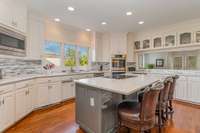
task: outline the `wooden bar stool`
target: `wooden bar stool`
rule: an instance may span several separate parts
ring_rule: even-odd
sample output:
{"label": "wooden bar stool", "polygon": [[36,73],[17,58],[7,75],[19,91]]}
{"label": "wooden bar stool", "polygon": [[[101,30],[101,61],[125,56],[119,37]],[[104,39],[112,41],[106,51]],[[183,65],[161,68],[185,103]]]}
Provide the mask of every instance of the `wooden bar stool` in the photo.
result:
{"label": "wooden bar stool", "polygon": [[120,128],[123,126],[127,127],[129,130],[130,132],[130,129],[136,130],[142,132],[150,132],[150,128],[151,130],[155,125],[156,117],[155,113],[156,109],[156,106],[158,102],[158,99],[160,91],[164,87],[162,82],[158,82],[150,87],[146,88],[144,92],[143,98],[141,102],[127,101],[120,103],[118,107],[118,111],[119,123],[118,131],[120,131]]}
{"label": "wooden bar stool", "polygon": [[169,93],[173,80],[171,76],[169,77],[167,77],[164,81],[164,88],[160,91],[159,98],[157,106],[156,113],[158,116],[158,121],[159,129],[161,129],[161,128],[164,124],[167,119],[168,116],[166,112],[168,112],[168,101]]}
{"label": "wooden bar stool", "polygon": [[[173,82],[172,83],[169,91],[168,102],[168,110],[167,115],[170,115],[172,119],[174,111],[173,107],[172,102],[174,98],[174,93],[176,84],[176,80],[180,77],[177,75],[176,75],[171,78],[173,78]],[[167,117],[168,119],[168,116]]]}

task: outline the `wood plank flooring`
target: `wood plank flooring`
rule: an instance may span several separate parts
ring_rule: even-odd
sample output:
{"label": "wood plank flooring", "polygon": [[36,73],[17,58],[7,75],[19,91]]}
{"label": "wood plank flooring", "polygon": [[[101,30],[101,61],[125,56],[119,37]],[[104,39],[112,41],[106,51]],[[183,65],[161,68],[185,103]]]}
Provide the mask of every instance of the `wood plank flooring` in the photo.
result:
{"label": "wood plank flooring", "polygon": [[[16,124],[5,132],[6,133],[84,133],[75,122],[75,103],[73,102],[67,102],[69,103],[62,104],[55,107],[52,107],[48,109],[37,111],[32,113],[24,119]],[[198,108],[193,107],[181,104],[176,102],[175,104],[174,102],[175,112],[173,120],[169,121],[165,126],[163,129],[163,133],[200,133],[200,109]],[[157,133],[157,129],[156,128],[152,130],[153,133]],[[122,129],[121,133],[126,133],[125,129]]]}

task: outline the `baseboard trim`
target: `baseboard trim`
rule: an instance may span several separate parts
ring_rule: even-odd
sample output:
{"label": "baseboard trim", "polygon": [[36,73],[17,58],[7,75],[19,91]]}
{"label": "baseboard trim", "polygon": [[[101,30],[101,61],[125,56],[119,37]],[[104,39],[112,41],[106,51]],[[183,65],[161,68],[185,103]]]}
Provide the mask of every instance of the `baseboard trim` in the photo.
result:
{"label": "baseboard trim", "polygon": [[200,104],[188,102],[175,99],[173,102],[179,104],[186,105],[184,106],[189,106],[195,108],[200,109]]}

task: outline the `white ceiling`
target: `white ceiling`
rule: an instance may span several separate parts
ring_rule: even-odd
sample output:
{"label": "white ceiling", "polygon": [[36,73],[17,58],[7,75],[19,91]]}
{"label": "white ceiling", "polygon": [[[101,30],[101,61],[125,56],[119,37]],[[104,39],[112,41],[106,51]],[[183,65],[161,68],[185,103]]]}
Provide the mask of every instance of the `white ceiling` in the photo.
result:
{"label": "white ceiling", "polygon": [[[89,28],[96,31],[121,31],[125,32],[132,31],[136,31],[163,25],[171,24],[182,21],[195,18],[200,18],[200,0],[29,0],[29,5],[30,9],[40,12],[42,14],[51,18],[57,17],[61,19],[62,23],[79,27],[84,29]],[[73,6],[76,10],[73,12],[69,12],[67,9],[68,6]],[[130,16],[125,15],[127,11],[132,11],[134,15]],[[108,23],[106,26],[102,26],[100,22],[104,21]],[[146,22],[142,25],[138,25],[138,21],[142,21]]]}

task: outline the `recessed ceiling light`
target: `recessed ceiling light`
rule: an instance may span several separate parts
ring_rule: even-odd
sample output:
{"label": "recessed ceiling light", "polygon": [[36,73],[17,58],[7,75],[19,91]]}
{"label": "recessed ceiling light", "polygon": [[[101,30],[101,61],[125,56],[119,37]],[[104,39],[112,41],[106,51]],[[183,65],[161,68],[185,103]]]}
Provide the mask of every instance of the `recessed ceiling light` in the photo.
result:
{"label": "recessed ceiling light", "polygon": [[74,11],[76,9],[70,6],[68,6],[68,10],[70,11]]}
{"label": "recessed ceiling light", "polygon": [[144,21],[139,21],[138,24],[140,24],[140,25],[144,24]]}
{"label": "recessed ceiling light", "polygon": [[108,24],[105,22],[100,23],[103,25],[104,25]]}
{"label": "recessed ceiling light", "polygon": [[89,32],[92,30],[88,28],[85,30]]}
{"label": "recessed ceiling light", "polygon": [[130,11],[128,12],[126,12],[127,17],[128,16],[132,15],[132,12]]}
{"label": "recessed ceiling light", "polygon": [[56,22],[60,22],[60,19],[58,18],[54,18],[55,23]]}

